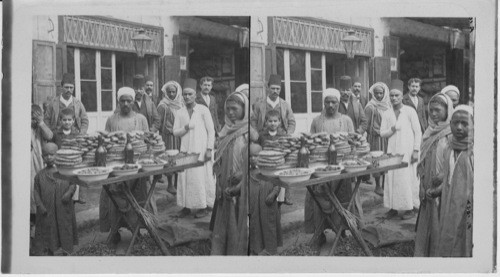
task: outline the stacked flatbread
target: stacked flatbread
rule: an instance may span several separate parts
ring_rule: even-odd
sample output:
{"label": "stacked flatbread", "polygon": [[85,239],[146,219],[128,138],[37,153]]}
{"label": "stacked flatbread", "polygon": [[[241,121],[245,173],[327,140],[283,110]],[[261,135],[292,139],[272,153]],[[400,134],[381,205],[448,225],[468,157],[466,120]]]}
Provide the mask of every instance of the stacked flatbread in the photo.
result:
{"label": "stacked flatbread", "polygon": [[82,152],[80,151],[69,149],[61,149],[56,152],[55,159],[55,163],[57,166],[64,167],[73,167],[82,163]]}
{"label": "stacked flatbread", "polygon": [[69,149],[73,150],[80,151],[82,150],[76,138],[63,138],[61,142],[61,148],[59,149]]}
{"label": "stacked flatbread", "polygon": [[267,168],[274,168],[284,164],[285,163],[284,154],[283,152],[277,151],[264,150],[259,153],[259,154],[257,158],[257,166]]}
{"label": "stacked flatbread", "polygon": [[365,137],[359,134],[355,133],[349,133],[348,142],[352,145],[356,147],[356,152],[359,154],[365,154],[369,152],[370,150],[370,146],[367,141]]}
{"label": "stacked flatbread", "polygon": [[156,133],[149,132],[145,133],[145,141],[150,148],[151,151],[156,153],[157,152],[161,152],[165,151],[165,145],[163,141],[163,139],[160,134]]}

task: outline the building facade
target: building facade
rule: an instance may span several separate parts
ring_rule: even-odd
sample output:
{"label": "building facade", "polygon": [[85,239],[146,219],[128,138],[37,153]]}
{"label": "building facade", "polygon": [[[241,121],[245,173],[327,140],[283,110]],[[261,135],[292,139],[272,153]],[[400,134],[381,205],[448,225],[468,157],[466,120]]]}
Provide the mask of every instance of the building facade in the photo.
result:
{"label": "building facade", "polygon": [[[290,17],[252,17],[251,40],[251,98],[253,102],[266,96],[266,83],[270,74],[279,74],[282,78],[281,97],[290,104],[297,120],[296,132],[308,132],[313,118],[322,111],[322,91],[328,87],[338,88],[340,76],[347,75],[360,78],[362,82],[362,95],[368,98],[368,87],[379,80],[389,84],[391,79],[399,78],[405,81],[413,77],[418,77],[424,80],[421,93],[426,99],[448,84],[454,84],[467,93],[470,89],[470,69],[465,65],[470,64],[470,55],[468,30],[464,26],[468,19],[442,20],[439,24],[458,25],[463,28],[459,33],[448,27],[438,26],[438,22],[425,22],[403,18],[351,18],[347,19],[335,18],[330,19]],[[355,57],[348,60],[342,41],[349,30],[353,30],[361,42],[355,47]],[[469,99],[464,97],[461,102],[466,103]]]}
{"label": "building facade", "polygon": [[[161,86],[168,81],[174,80],[182,84],[187,77],[198,79],[206,75],[215,78],[213,91],[218,101],[222,101],[238,85],[249,81],[248,62],[248,38],[249,18],[213,17],[148,17],[144,16],[128,17],[76,16],[61,15],[57,16],[37,16],[33,18],[33,79],[32,102],[41,105],[59,95],[62,75],[67,72],[75,74],[75,97],[81,100],[87,111],[89,118],[89,132],[103,130],[107,117],[111,115],[116,108],[116,91],[123,86],[132,86],[133,75],[141,74],[152,79],[155,85],[154,94],[157,99],[161,98]],[[142,59],[138,57],[131,38],[136,35],[139,29],[145,29],[145,34],[153,40]],[[223,121],[223,105],[219,105],[221,117]]]}

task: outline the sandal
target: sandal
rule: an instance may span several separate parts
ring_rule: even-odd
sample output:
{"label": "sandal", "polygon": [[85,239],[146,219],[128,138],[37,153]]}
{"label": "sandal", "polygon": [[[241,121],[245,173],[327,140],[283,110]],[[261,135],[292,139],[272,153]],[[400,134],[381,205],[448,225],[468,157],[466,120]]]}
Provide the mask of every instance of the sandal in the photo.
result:
{"label": "sandal", "polygon": [[386,218],[390,218],[394,217],[398,215],[398,212],[396,210],[393,209],[389,210],[386,214]]}
{"label": "sandal", "polygon": [[200,210],[196,213],[194,217],[197,218],[202,218],[207,216],[208,214],[208,213],[207,209],[204,209]]}
{"label": "sandal", "polygon": [[191,214],[191,213],[190,209],[186,208],[184,208],[178,213],[177,217],[179,218],[183,218]]}
{"label": "sandal", "polygon": [[175,188],[173,187],[168,187],[167,190],[167,192],[173,195],[176,195],[177,192]]}

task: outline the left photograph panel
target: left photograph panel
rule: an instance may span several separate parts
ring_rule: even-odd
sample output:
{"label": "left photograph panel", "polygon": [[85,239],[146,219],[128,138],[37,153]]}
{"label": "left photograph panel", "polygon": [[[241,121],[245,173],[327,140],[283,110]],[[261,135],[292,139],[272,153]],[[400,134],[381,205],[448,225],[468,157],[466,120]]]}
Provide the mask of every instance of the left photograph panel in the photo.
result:
{"label": "left photograph panel", "polygon": [[250,17],[211,16],[138,16],[45,15],[32,17],[31,184],[30,223],[30,256],[171,256],[248,255],[248,171],[250,51]]}

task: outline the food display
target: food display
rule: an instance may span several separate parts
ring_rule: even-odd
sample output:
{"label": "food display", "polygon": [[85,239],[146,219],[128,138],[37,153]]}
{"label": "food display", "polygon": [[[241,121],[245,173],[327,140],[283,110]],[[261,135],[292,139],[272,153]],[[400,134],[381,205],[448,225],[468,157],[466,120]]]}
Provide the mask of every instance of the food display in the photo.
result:
{"label": "food display", "polygon": [[141,165],[143,170],[146,171],[150,171],[159,170],[163,168],[163,167],[168,163],[158,158],[153,158],[155,159],[142,159],[138,161],[138,165],[139,163]]}
{"label": "food display", "polygon": [[74,171],[74,175],[77,175],[78,179],[85,182],[90,182],[103,180],[107,179],[109,175],[112,171],[113,170],[112,168],[102,167],[87,167],[89,168],[78,169]]}
{"label": "food display", "polygon": [[286,155],[282,152],[278,151],[266,150],[264,150],[260,152],[257,158],[257,166],[270,168],[279,166],[284,164],[285,162],[284,155]]}
{"label": "food display", "polygon": [[275,175],[278,176],[281,181],[289,184],[292,183],[304,181],[309,180],[311,176],[314,172],[314,169],[302,168],[293,168],[289,169],[286,169],[276,172]]}
{"label": "food display", "polygon": [[329,165],[325,167],[320,167],[315,169],[314,175],[317,177],[323,177],[339,175],[342,171],[344,168],[343,166],[339,165]]}
{"label": "food display", "polygon": [[348,143],[353,146],[355,147],[357,155],[358,154],[365,154],[369,152],[370,150],[370,146],[367,141],[365,137],[359,134],[355,133],[349,133],[348,136]]}
{"label": "food display", "polygon": [[402,162],[403,156],[404,155],[398,154],[383,154],[379,156],[374,156],[374,155],[370,153],[364,157],[364,159],[370,162],[375,167],[382,167],[400,164]]}
{"label": "food display", "polygon": [[82,163],[82,155],[81,157],[82,152],[80,151],[69,149],[60,149],[56,152],[55,159],[55,164],[59,167],[73,167]]}
{"label": "food display", "polygon": [[144,135],[144,140],[147,144],[152,152],[156,153],[165,151],[165,144],[164,144],[162,136],[158,133],[146,132]]}
{"label": "food display", "polygon": [[345,169],[345,171],[350,172],[357,172],[366,170],[371,164],[372,163],[365,161],[367,160],[359,159],[349,159],[347,160],[343,160],[341,163],[342,167],[343,165]]}
{"label": "food display", "polygon": [[117,166],[113,167],[113,175],[117,176],[121,176],[130,175],[138,173],[138,172],[141,167],[140,165],[136,164],[123,164],[125,165]]}

